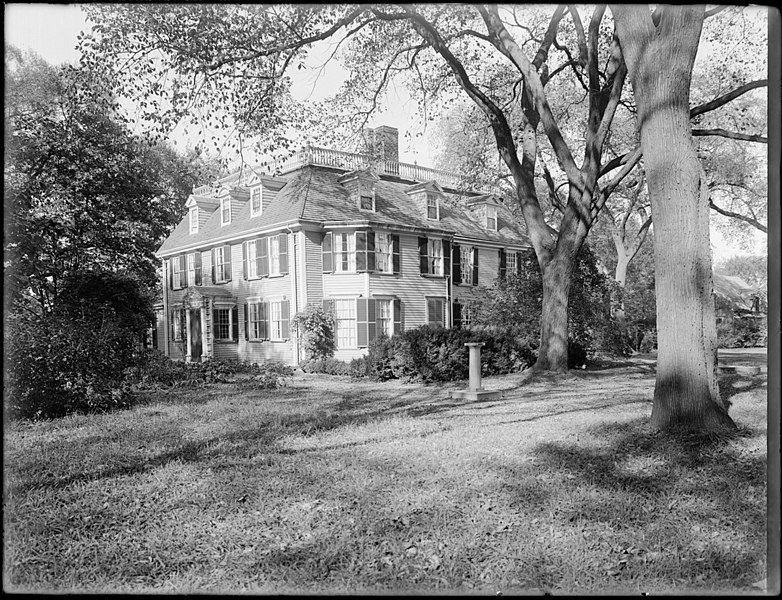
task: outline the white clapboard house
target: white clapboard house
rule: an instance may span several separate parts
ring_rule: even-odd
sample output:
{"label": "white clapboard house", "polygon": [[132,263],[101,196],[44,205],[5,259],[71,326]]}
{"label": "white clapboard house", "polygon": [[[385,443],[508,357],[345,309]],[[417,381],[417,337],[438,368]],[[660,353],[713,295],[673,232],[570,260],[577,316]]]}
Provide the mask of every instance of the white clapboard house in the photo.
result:
{"label": "white clapboard house", "polygon": [[521,264],[518,255],[531,250],[518,221],[498,198],[485,190],[463,192],[459,177],[451,173],[398,162],[398,131],[386,126],[366,131],[371,153],[359,154],[308,147],[277,168],[274,175],[263,175],[261,169],[246,169],[194,190],[187,202],[188,213],[157,251],[163,267],[163,295],[157,311],[156,344],[170,357],[192,361],[213,359],[261,362],[273,360],[296,365],[304,356],[290,325],[292,316],[309,304],[323,305],[335,314],[336,359],[349,360],[365,353],[368,343],[380,332],[389,335],[425,324],[459,327],[469,326],[471,303],[481,300],[481,289]]}

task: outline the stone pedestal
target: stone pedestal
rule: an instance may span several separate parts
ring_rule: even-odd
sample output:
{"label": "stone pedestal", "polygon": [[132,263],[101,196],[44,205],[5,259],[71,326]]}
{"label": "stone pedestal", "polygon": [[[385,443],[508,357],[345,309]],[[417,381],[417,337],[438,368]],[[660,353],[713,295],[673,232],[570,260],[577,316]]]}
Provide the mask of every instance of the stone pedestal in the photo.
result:
{"label": "stone pedestal", "polygon": [[450,391],[450,397],[472,400],[484,400],[497,399],[501,397],[501,392],[485,390],[481,387],[481,372],[480,349],[485,343],[480,342],[464,343],[469,349],[469,381],[467,390]]}

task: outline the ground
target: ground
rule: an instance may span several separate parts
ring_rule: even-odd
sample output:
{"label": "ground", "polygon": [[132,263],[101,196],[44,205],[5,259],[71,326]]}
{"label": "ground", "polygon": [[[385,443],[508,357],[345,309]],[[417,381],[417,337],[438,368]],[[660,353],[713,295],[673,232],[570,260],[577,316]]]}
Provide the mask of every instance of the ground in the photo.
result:
{"label": "ground", "polygon": [[648,428],[654,382],[654,357],[643,357],[618,364],[606,364],[558,378],[527,380],[527,373],[484,379],[485,388],[503,390],[502,399],[486,402],[454,400],[447,393],[465,384],[415,385],[300,374],[282,390],[249,392],[237,383],[155,393],[146,405],[113,414],[69,417],[46,423],[16,423],[6,427],[4,506],[4,583],[6,591],[346,593],[618,593],[757,592],[765,576],[766,528],[766,374],[734,373],[721,375],[721,387],[740,430],[736,438],[707,441],[658,435]]}

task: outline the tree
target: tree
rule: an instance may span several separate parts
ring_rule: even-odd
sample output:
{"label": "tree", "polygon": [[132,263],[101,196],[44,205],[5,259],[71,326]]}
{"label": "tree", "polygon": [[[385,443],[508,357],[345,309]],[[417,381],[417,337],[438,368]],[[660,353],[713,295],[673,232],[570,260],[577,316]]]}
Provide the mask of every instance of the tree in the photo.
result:
{"label": "tree", "polygon": [[712,279],[708,221],[709,215],[707,182],[692,142],[689,95],[692,70],[705,13],[703,6],[662,6],[652,14],[646,5],[611,6],[638,110],[638,123],[655,227],[654,241],[658,344],[657,370],[651,424],[658,429],[687,429],[716,431],[736,428],[719,393],[716,376],[716,324],[712,294]]}
{"label": "tree", "polygon": [[5,173],[7,290],[14,301],[32,298],[37,314],[53,310],[66,283],[86,271],[122,273],[135,278],[150,291],[155,288],[158,262],[153,253],[182,215],[184,202],[197,179],[203,162],[196,154],[184,159],[164,144],[153,145],[132,135],[107,104],[97,100],[87,74],[71,69],[56,69],[36,56],[12,51],[6,67],[6,164]]}

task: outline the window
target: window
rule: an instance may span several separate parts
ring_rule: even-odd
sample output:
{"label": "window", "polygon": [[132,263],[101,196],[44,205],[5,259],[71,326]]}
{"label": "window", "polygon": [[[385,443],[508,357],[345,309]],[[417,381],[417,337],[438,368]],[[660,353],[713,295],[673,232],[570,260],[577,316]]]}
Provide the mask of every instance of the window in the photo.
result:
{"label": "window", "polygon": [[271,340],[281,340],[288,334],[284,334],[283,329],[284,316],[283,313],[283,301],[274,301],[270,303],[270,323],[271,327],[270,336]]}
{"label": "window", "polygon": [[463,304],[461,307],[461,328],[466,329],[470,329],[472,324],[473,318],[473,310],[471,304]]}
{"label": "window", "polygon": [[427,194],[427,218],[433,220],[439,220],[439,202],[437,196],[431,194]]}
{"label": "window", "polygon": [[388,273],[393,272],[393,242],[391,234],[377,233],[375,235],[376,265],[376,270],[379,272],[384,272]]}
{"label": "window", "polygon": [[253,217],[258,216],[262,214],[262,189],[260,185],[259,185],[251,189],[250,194],[250,216]]}
{"label": "window", "polygon": [[269,275],[278,275],[281,273],[280,268],[280,240],[279,236],[274,236],[269,239],[269,252],[270,262]]}
{"label": "window", "polygon": [[336,233],[334,236],[334,260],[335,272],[356,272],[356,255],[355,238],[353,233]]}
{"label": "window", "polygon": [[514,252],[508,252],[506,255],[506,274],[517,274],[517,254]]}
{"label": "window", "polygon": [[186,287],[187,283],[187,273],[185,269],[185,256],[181,255],[171,259],[172,277],[172,289],[180,289]]}
{"label": "window", "polygon": [[173,310],[172,313],[172,330],[173,334],[172,337],[175,342],[182,341],[184,338],[184,329],[185,323],[184,314],[184,310]]}
{"label": "window", "polygon": [[247,277],[251,279],[259,277],[258,268],[258,262],[259,258],[258,247],[260,243],[257,239],[247,242]]}
{"label": "window", "polygon": [[393,303],[391,299],[376,299],[375,303],[376,325],[377,334],[383,334],[390,337],[394,334],[394,324]]}
{"label": "window", "polygon": [[223,283],[231,280],[231,269],[230,246],[222,246],[214,249],[214,277],[215,283]]}
{"label": "window", "polygon": [[336,340],[337,348],[355,348],[357,344],[356,327],[356,303],[355,299],[338,299],[334,301]]}
{"label": "window", "polygon": [[190,234],[197,233],[199,228],[198,226],[199,224],[198,219],[199,217],[197,205],[189,208],[189,230]]}
{"label": "window", "polygon": [[196,253],[191,253],[187,255],[187,280],[192,285],[201,285],[202,281],[201,272],[201,257],[200,252]]}
{"label": "window", "polygon": [[445,298],[439,297],[427,297],[427,323],[431,325],[436,325],[445,326]]}
{"label": "window", "polygon": [[465,284],[473,284],[473,248],[469,246],[460,246],[460,283]]}
{"label": "window", "polygon": [[231,220],[231,200],[230,196],[226,196],[220,200],[221,222],[222,225],[230,224]]}
{"label": "window", "polygon": [[373,196],[369,195],[361,195],[359,201],[359,208],[363,210],[375,211],[374,203],[375,205]]}
{"label": "window", "polygon": [[441,239],[428,239],[429,257],[429,273],[435,275],[444,275],[443,262],[443,244]]}
{"label": "window", "polygon": [[214,338],[217,340],[231,340],[232,324],[232,310],[229,308],[215,308],[213,312],[213,318]]}
{"label": "window", "polygon": [[486,225],[487,229],[497,231],[497,207],[493,205],[486,205]]}
{"label": "window", "polygon": [[268,335],[266,323],[266,304],[261,302],[248,304],[248,336],[250,340],[259,340],[268,339]]}

